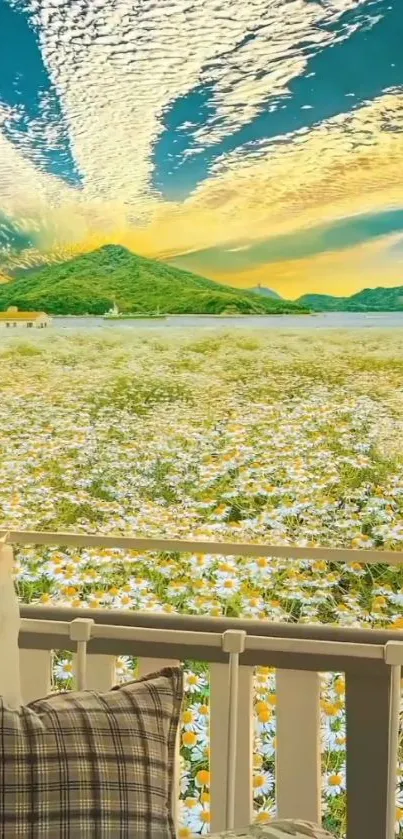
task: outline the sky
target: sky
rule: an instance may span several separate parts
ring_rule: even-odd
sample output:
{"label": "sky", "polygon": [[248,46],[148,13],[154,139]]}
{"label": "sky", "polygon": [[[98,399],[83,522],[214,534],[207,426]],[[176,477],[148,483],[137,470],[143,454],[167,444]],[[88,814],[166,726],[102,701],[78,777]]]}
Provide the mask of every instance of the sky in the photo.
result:
{"label": "sky", "polygon": [[306,293],[351,294],[364,287],[403,285],[403,0],[181,0],[0,0],[0,279],[17,268],[67,258],[109,242],[120,243],[136,252],[238,287],[266,286],[293,300]]}

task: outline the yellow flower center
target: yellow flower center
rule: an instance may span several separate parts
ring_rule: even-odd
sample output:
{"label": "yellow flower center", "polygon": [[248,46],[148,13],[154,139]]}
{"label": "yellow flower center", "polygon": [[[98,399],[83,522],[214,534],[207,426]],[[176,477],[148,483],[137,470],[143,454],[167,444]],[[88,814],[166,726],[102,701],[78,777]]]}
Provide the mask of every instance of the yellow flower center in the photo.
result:
{"label": "yellow flower center", "polygon": [[195,798],[190,797],[185,799],[185,804],[188,809],[192,809],[197,806],[198,800]]}
{"label": "yellow flower center", "polygon": [[260,774],[258,774],[254,776],[253,781],[253,786],[256,790],[264,786],[265,780],[264,776]]}
{"label": "yellow flower center", "polygon": [[383,596],[376,596],[374,599],[374,604],[378,605],[379,606],[385,606],[386,604],[386,598]]}
{"label": "yellow flower center", "polygon": [[196,745],[198,738],[197,734],[193,732],[189,731],[182,733],[182,742],[184,746],[189,747]]}
{"label": "yellow flower center", "polygon": [[335,690],[338,695],[343,695],[345,692],[345,685],[344,680],[340,679],[336,681],[335,686]]}
{"label": "yellow flower center", "polygon": [[234,587],[235,583],[233,580],[229,579],[224,581],[224,588],[226,588],[230,589]]}
{"label": "yellow flower center", "polygon": [[201,771],[197,772],[196,779],[198,783],[202,786],[209,786],[210,784],[210,772],[206,770],[199,770]]}
{"label": "yellow flower center", "polygon": [[256,823],[260,824],[264,824],[268,823],[271,819],[271,817],[269,813],[266,812],[262,812],[257,814],[256,819]]}
{"label": "yellow flower center", "polygon": [[322,706],[324,713],[328,716],[336,716],[338,711],[337,705],[329,702],[323,702]]}

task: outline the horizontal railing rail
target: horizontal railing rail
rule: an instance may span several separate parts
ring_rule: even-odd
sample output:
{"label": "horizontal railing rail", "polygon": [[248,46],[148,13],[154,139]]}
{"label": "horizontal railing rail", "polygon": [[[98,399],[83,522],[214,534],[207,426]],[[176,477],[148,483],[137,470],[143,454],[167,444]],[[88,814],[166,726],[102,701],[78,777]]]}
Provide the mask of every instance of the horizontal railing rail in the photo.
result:
{"label": "horizontal railing rail", "polygon": [[96,534],[7,530],[2,529],[0,533],[0,537],[7,535],[8,544],[48,546],[53,545],[81,548],[104,548],[150,552],[167,552],[209,554],[223,556],[266,557],[281,558],[293,560],[306,560],[351,563],[400,565],[403,561],[403,552],[399,551],[317,547],[301,547],[289,545],[274,545],[257,543],[215,542],[161,538],[124,537],[118,534],[108,536]]}
{"label": "horizontal railing rail", "polygon": [[[40,631],[34,632],[35,620],[50,622],[49,626],[83,617],[92,619],[95,625],[100,624],[111,626],[111,637],[102,640],[94,634],[89,643],[89,651],[98,654],[104,650],[113,655],[129,655],[132,650],[132,641],[121,637],[117,640],[113,637],[114,627],[130,627],[147,630],[159,631],[158,650],[150,635],[137,636],[136,648],[142,657],[168,658],[179,659],[182,652],[181,633],[199,634],[199,643],[189,650],[188,657],[204,661],[222,663],[227,660],[220,647],[212,644],[207,640],[205,644],[201,644],[201,638],[207,639],[210,634],[215,633],[220,637],[226,630],[235,629],[257,637],[275,639],[317,641],[342,644],[339,649],[340,671],[349,668],[349,657],[341,655],[345,644],[384,645],[391,641],[403,640],[403,631],[348,628],[315,624],[275,623],[260,620],[201,616],[103,609],[91,609],[21,604],[21,613],[23,620],[20,637],[24,647],[49,650],[49,643]],[[316,670],[322,672],[337,669],[331,656],[315,656],[312,648],[308,655],[299,650],[297,656],[290,650],[274,649],[274,644],[271,651],[272,666],[284,669]],[[249,666],[265,666],[267,659],[265,649],[251,649],[247,647],[242,655],[242,663]],[[361,657],[355,664],[355,668],[367,669],[366,659]],[[72,651],[75,647],[67,638],[65,649]],[[56,645],[59,639],[57,630],[52,637]]]}

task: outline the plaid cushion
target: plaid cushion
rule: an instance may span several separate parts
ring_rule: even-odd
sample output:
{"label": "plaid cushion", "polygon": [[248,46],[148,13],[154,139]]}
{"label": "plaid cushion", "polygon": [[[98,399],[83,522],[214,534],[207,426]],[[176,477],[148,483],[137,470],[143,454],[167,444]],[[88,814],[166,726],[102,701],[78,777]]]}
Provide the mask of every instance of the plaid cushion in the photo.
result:
{"label": "plaid cushion", "polygon": [[225,831],[221,833],[211,835],[210,839],[336,839],[326,831],[317,825],[303,821],[297,820],[274,820],[265,825],[253,825],[249,828],[239,830]]}
{"label": "plaid cushion", "polygon": [[0,839],[131,839],[173,839],[175,832],[171,804],[176,742],[183,692],[182,671],[178,668],[168,668],[135,682],[127,683],[104,694],[89,691],[55,694],[34,702],[18,711],[7,710],[0,698]]}

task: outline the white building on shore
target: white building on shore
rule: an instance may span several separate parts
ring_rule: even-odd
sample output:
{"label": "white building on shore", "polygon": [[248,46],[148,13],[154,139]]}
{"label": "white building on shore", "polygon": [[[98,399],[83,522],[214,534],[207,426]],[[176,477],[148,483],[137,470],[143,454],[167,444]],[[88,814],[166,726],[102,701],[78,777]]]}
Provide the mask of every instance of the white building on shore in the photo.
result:
{"label": "white building on shore", "polygon": [[43,312],[25,312],[19,311],[17,307],[9,307],[7,311],[3,312],[0,312],[0,327],[11,328],[21,327],[26,328],[45,328],[51,326],[52,322],[52,318]]}

